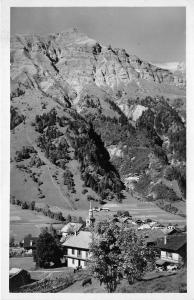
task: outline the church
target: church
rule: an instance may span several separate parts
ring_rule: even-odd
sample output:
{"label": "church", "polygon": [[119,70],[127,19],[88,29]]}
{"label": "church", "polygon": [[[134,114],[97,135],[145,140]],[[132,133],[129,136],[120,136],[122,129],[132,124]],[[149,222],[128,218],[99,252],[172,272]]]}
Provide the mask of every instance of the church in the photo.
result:
{"label": "church", "polygon": [[[72,236],[71,236],[62,244],[63,246],[66,250],[67,266],[75,268],[80,267],[85,268],[87,265],[87,261],[91,254],[89,250],[90,248],[90,244],[92,241],[92,236],[91,231],[87,230],[85,231],[81,231],[77,232]],[[86,228],[89,228],[88,229],[94,224],[95,220],[94,216],[93,215],[93,211],[91,205],[91,201],[90,203],[90,207],[88,217],[86,220]]]}

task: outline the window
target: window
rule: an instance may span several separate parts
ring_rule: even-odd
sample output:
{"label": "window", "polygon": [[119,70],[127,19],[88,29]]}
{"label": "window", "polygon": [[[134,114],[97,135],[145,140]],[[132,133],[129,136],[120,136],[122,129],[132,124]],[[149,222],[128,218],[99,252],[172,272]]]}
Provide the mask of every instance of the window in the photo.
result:
{"label": "window", "polygon": [[168,252],[166,252],[167,259],[168,258],[172,259],[170,258],[172,258],[172,253]]}
{"label": "window", "polygon": [[81,250],[77,250],[77,255],[81,257]]}
{"label": "window", "polygon": [[86,251],[86,259],[88,256],[88,251]]}
{"label": "window", "polygon": [[88,265],[87,264],[86,260],[85,262],[84,260],[84,266]]}
{"label": "window", "polygon": [[75,254],[75,250],[73,248],[72,250],[72,254],[74,255]]}
{"label": "window", "polygon": [[75,264],[75,260],[73,258],[72,260],[72,264]]}

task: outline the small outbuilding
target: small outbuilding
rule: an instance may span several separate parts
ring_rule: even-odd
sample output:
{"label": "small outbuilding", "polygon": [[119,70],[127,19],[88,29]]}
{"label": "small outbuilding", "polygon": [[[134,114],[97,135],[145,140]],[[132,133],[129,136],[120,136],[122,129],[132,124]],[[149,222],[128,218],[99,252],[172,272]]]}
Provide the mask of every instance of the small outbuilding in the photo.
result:
{"label": "small outbuilding", "polygon": [[21,244],[25,250],[34,250],[36,249],[36,245],[38,238],[39,237],[33,237],[33,236],[29,234],[29,235],[25,237],[23,241],[22,240]]}
{"label": "small outbuilding", "polygon": [[160,253],[160,259],[167,262],[177,264],[182,264],[186,263],[186,243],[187,245],[186,238],[186,234],[176,234],[172,235],[166,236],[163,238],[158,240],[157,245],[161,252]]}

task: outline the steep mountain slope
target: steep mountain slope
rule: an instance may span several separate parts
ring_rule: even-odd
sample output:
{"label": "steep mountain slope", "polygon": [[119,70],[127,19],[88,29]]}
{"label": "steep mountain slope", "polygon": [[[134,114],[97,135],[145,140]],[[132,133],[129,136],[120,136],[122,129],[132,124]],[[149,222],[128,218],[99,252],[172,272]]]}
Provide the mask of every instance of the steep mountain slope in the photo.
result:
{"label": "steep mountain slope", "polygon": [[11,37],[11,52],[10,56],[11,72],[11,194],[28,201],[34,200],[38,202],[74,210],[85,209],[88,205],[88,200],[93,199],[101,203],[108,201],[122,201],[122,190],[126,188],[137,192],[162,206],[167,205],[171,208],[171,203],[185,198],[185,75],[181,72],[174,73],[166,69],[162,69],[140,59],[134,55],[127,54],[124,49],[114,49],[110,46],[106,47],[76,30],[72,29],[58,34],[52,34],[43,37],[38,35],[19,35]]}

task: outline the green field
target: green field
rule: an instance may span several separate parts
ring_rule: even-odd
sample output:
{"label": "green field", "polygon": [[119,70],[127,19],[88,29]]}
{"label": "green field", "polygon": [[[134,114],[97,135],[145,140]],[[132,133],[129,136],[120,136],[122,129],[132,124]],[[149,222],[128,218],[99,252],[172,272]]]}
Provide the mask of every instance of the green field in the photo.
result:
{"label": "green field", "polygon": [[20,268],[30,271],[30,270],[34,270],[35,268],[35,262],[34,262],[32,257],[13,257],[9,259],[9,266],[10,270],[12,268]]}
{"label": "green field", "polygon": [[47,217],[40,213],[38,213],[34,211],[21,209],[21,207],[14,205],[10,205],[10,236],[14,237],[16,241],[21,241],[24,237],[25,236],[29,234],[32,234],[32,236],[37,236],[40,234],[42,226],[43,227],[47,227],[52,223],[60,223],[55,220],[54,220]]}

